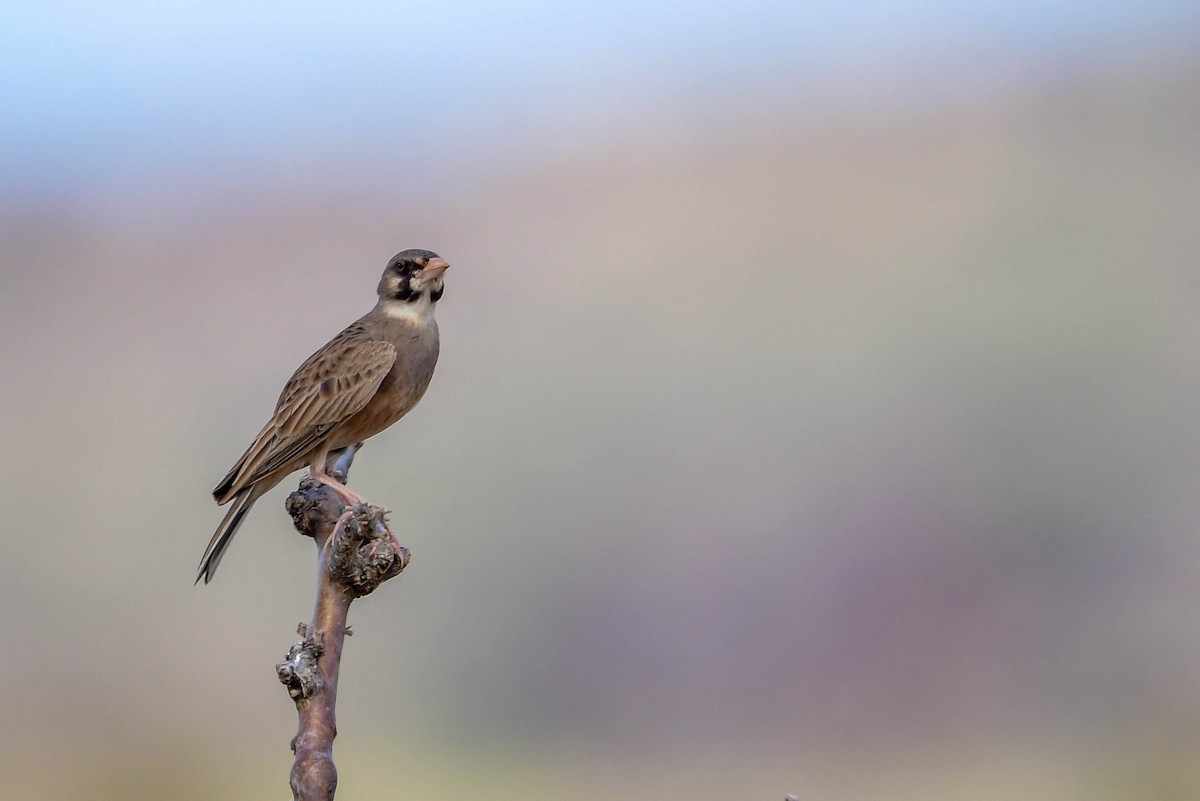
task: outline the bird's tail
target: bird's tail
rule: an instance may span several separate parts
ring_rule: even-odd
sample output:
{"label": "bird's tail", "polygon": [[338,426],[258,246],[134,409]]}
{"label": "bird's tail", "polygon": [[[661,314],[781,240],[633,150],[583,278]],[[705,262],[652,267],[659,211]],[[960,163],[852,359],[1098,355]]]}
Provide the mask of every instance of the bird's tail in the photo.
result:
{"label": "bird's tail", "polygon": [[223,555],[247,514],[259,496],[255,492],[255,485],[243,489],[234,496],[232,504],[211,539],[202,558],[197,576],[196,583],[203,579],[206,585],[212,579]]}

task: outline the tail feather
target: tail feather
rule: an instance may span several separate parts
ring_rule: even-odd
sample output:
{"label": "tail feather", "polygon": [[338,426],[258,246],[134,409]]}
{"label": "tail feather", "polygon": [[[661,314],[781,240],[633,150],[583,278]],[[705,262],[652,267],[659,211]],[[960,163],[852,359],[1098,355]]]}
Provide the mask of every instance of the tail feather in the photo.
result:
{"label": "tail feather", "polygon": [[200,564],[196,584],[203,578],[205,585],[211,581],[222,558],[232,539],[257,499],[254,485],[243,489],[234,497],[233,502],[209,543]]}

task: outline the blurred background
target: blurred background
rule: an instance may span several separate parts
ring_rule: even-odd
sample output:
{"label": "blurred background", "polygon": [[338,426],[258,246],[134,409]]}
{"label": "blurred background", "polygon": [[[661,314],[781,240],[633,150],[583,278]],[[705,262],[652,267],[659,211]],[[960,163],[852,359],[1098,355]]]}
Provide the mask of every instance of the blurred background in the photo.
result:
{"label": "blurred background", "polygon": [[258,504],[210,587],[192,587],[195,566],[221,515],[208,494],[265,420],[293,368],[372,303],[387,258],[404,247],[433,248],[453,263],[439,308],[443,359],[424,403],[359,454],[351,485],[387,507],[415,559],[405,575],[354,606],[343,666],[336,754],[344,799],[446,798],[697,799],[1179,799],[1200,797],[1200,494],[1200,6],[1193,2],[790,2],[530,3],[5,3],[0,12],[0,420],[8,501],[0,563],[0,797],[16,799],[286,798],[296,713],[273,672],[312,607],[314,554],[281,510],[290,480]]}

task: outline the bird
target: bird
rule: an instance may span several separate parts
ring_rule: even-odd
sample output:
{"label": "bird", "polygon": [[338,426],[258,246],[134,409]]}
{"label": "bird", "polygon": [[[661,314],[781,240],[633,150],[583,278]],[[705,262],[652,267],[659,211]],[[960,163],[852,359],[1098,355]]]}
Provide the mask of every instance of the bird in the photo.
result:
{"label": "bird", "polygon": [[381,432],[403,417],[421,400],[430,383],[441,347],[434,311],[444,292],[443,274],[451,265],[431,250],[407,249],[391,257],[377,285],[377,304],[304,361],[284,386],[272,416],[212,493],[218,505],[232,504],[209,542],[200,563],[196,583],[211,581],[228,546],[256,501],[294,471],[307,467],[312,478],[325,485],[350,506],[365,500],[328,474],[339,453]]}

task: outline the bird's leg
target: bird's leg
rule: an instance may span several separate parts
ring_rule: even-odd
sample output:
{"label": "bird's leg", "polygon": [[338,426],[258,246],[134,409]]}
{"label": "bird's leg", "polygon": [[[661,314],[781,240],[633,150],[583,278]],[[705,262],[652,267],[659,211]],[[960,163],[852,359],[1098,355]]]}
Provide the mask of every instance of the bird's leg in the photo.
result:
{"label": "bird's leg", "polygon": [[309,468],[311,478],[316,481],[327,486],[349,506],[353,506],[358,503],[366,502],[365,498],[357,494],[325,472],[324,465],[324,458]]}
{"label": "bird's leg", "polygon": [[325,472],[344,482],[357,451],[364,444],[360,442],[332,453],[326,458],[326,468]]}

